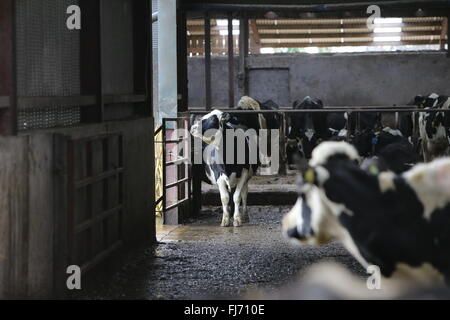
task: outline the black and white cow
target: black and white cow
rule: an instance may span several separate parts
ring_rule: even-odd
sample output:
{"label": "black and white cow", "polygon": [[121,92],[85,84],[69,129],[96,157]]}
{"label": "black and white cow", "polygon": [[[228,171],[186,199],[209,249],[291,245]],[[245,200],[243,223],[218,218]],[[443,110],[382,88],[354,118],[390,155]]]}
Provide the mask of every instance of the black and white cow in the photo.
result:
{"label": "black and white cow", "polygon": [[315,245],[323,245],[332,241],[341,241],[354,257],[366,268],[370,265],[378,266],[383,276],[389,278],[406,277],[410,282],[418,281],[426,284],[449,283],[450,277],[450,201],[450,159],[443,158],[427,164],[420,164],[399,176],[389,171],[374,176],[361,169],[358,164],[359,158],[357,150],[347,142],[324,142],[315,149],[309,162],[310,168],[303,174],[298,201],[282,222],[283,232],[287,237],[296,239],[304,243]]}
{"label": "black and white cow", "polygon": [[333,141],[346,141],[348,138],[348,113],[337,113],[333,112],[326,115],[326,126],[328,131],[327,133],[326,140]]}
{"label": "black and white cow", "polygon": [[[323,140],[327,133],[326,122],[326,113],[319,113],[313,112],[311,113],[303,113],[293,114],[290,118],[290,123],[288,133],[287,153],[288,163],[292,166],[296,161],[295,157],[299,157],[309,159],[311,156],[312,150]],[[295,101],[293,105],[293,110],[310,110],[323,109],[323,104],[321,100],[307,96],[301,101]]]}
{"label": "black and white cow", "polygon": [[[223,213],[221,225],[225,227],[231,224],[229,203],[232,190],[235,190],[233,194],[234,207],[233,226],[241,226],[242,223],[248,220],[247,207],[248,181],[256,171],[260,162],[258,150],[252,149],[252,138],[253,140],[253,146],[257,146],[257,136],[259,129],[261,129],[259,116],[255,114],[249,114],[233,115],[217,110],[212,111],[193,124],[190,131],[193,136],[202,140],[202,145],[203,163],[205,175],[202,180],[211,184],[218,186],[222,203]],[[229,129],[238,134],[251,133],[243,138],[244,144],[240,144],[235,140],[233,144],[233,150],[227,150],[227,135],[225,130]],[[226,155],[233,151],[232,160]]]}
{"label": "black and white cow", "polygon": [[[450,125],[450,114],[446,112],[416,112],[412,113],[401,113],[399,120],[399,128],[404,136],[414,143],[416,150],[422,154],[423,158],[426,162],[438,157],[448,155],[449,151]],[[433,93],[425,96],[417,95],[409,105],[415,105],[421,109],[426,110],[430,110],[449,109],[450,105],[450,97]]]}
{"label": "black and white cow", "polygon": [[[418,122],[423,156],[425,162],[431,161],[435,158],[448,155],[449,153],[449,143],[450,117],[450,113],[446,112],[419,112],[419,117]],[[424,110],[441,109],[450,109],[450,99],[448,96],[438,95],[434,93],[427,96],[415,96],[415,104]]]}
{"label": "black and white cow", "polygon": [[377,173],[384,171],[391,171],[396,173],[400,173],[409,170],[412,166],[418,162],[418,157],[414,150],[413,146],[408,139],[405,138],[399,130],[395,130],[385,126],[380,132],[376,132],[371,138],[373,149],[373,156],[365,159],[364,160],[361,166],[364,169],[369,169],[370,172]]}

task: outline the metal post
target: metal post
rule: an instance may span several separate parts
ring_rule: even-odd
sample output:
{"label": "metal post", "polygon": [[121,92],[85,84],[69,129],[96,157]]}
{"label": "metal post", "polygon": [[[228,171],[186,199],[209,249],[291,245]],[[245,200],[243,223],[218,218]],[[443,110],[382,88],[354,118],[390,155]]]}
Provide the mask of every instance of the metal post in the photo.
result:
{"label": "metal post", "polygon": [[166,120],[162,118],[162,172],[162,206],[162,217],[163,223],[165,223],[166,203],[166,191],[167,193],[166,186],[166,134]]}
{"label": "metal post", "polygon": [[234,47],[233,34],[232,13],[228,13],[228,57],[229,87],[229,107],[232,108],[234,107]]}
{"label": "metal post", "polygon": [[211,26],[210,21],[209,12],[205,12],[205,20],[204,24],[205,32],[205,106],[206,110],[211,110],[212,103],[211,84]]}
{"label": "metal post", "polygon": [[184,112],[188,110],[188,89],[187,50],[187,24],[186,13],[183,11],[178,9],[177,12],[177,68],[178,77],[177,75],[178,99],[178,112]]}
{"label": "metal post", "polygon": [[239,76],[238,74],[239,83],[240,95],[248,95],[248,88],[247,65],[247,61],[249,49],[249,29],[248,20],[248,18],[240,19],[239,47]]}
{"label": "metal post", "polygon": [[158,0],[158,88],[158,97],[159,115],[158,124],[164,118],[173,118],[177,116],[178,102],[178,84],[177,80],[178,76],[177,63],[177,30],[175,27],[177,23],[177,0]]}
{"label": "metal post", "polygon": [[278,170],[279,175],[286,175],[287,173],[287,160],[286,149],[287,125],[286,116],[284,112],[282,115],[280,133],[279,139],[280,143],[279,149],[280,153],[280,163],[279,172]]}

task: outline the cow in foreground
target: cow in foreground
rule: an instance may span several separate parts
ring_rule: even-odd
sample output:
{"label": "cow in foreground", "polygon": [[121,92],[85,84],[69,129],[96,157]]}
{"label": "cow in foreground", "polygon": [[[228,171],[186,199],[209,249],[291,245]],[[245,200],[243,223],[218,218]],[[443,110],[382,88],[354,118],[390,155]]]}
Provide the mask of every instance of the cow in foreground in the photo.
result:
{"label": "cow in foreground", "polygon": [[296,239],[303,243],[315,245],[322,245],[336,240],[342,242],[352,255],[366,268],[370,265],[378,265],[383,276],[394,279],[404,277],[409,281],[427,284],[449,283],[450,277],[450,201],[450,159],[439,159],[427,164],[420,164],[400,175],[388,171],[375,176],[362,170],[358,165],[359,155],[354,147],[344,142],[324,142],[315,149],[309,163],[310,167],[303,175],[297,203],[283,219],[283,232],[287,237]]}

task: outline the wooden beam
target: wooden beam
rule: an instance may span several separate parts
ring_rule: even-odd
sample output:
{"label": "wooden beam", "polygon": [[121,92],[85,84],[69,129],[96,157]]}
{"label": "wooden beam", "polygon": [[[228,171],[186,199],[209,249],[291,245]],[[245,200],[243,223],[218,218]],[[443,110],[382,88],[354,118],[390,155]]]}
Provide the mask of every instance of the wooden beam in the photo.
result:
{"label": "wooden beam", "polygon": [[260,39],[260,35],[258,29],[258,25],[257,27],[256,21],[257,20],[254,19],[250,20],[250,24],[252,32],[252,37],[254,41],[257,45],[259,45],[261,44]]}
{"label": "wooden beam", "polygon": [[448,12],[447,15],[447,20],[446,18],[447,22],[447,57],[450,58],[450,38],[449,40],[450,36],[450,12]]}
{"label": "wooden beam", "polygon": [[[133,3],[133,43],[134,65],[134,93],[137,95],[144,95],[144,101],[133,108],[136,115],[143,116],[152,116],[153,110],[152,99],[153,89],[152,83],[153,79],[152,74],[152,51],[152,22],[151,3],[146,0],[135,0]],[[107,104],[106,97],[104,103]]]}
{"label": "wooden beam", "polygon": [[103,121],[104,106],[102,84],[102,35],[102,19],[101,6],[102,0],[80,0],[82,27],[80,31],[80,65],[81,95],[96,95],[96,105],[91,108],[86,108],[81,110],[81,121],[86,123],[101,122]]}
{"label": "wooden beam", "polygon": [[448,19],[446,18],[444,18],[442,22],[442,27],[440,35],[441,36],[440,43],[440,49],[443,50],[445,49],[446,39],[447,34],[448,30]]}

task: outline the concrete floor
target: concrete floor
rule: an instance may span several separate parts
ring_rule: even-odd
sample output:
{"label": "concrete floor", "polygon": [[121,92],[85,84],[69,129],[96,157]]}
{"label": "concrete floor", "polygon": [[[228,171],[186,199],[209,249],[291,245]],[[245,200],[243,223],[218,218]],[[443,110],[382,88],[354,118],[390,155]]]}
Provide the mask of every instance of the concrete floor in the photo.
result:
{"label": "concrete floor", "polygon": [[319,248],[306,246],[302,247],[293,246],[282,237],[280,222],[283,214],[289,210],[290,206],[273,207],[265,206],[251,206],[249,210],[251,222],[239,228],[220,228],[221,208],[215,207],[205,208],[199,220],[187,225],[158,227],[158,245],[138,252],[111,280],[83,294],[81,298],[96,299],[207,299],[230,298],[250,298],[273,293],[292,282],[313,263],[325,260],[331,260],[342,264],[361,276],[365,274],[359,264],[338,244],[333,244]]}

